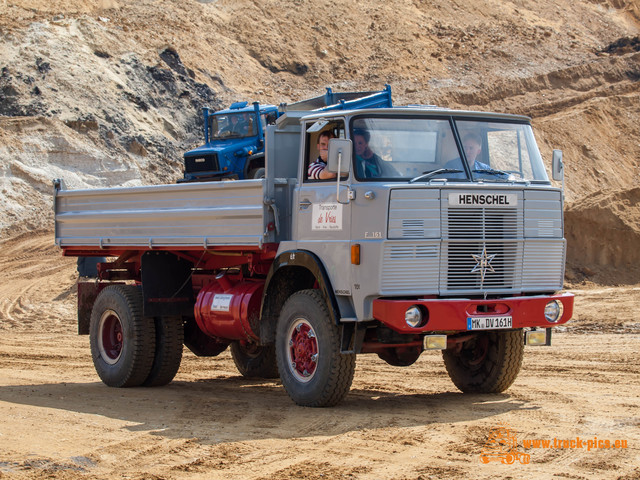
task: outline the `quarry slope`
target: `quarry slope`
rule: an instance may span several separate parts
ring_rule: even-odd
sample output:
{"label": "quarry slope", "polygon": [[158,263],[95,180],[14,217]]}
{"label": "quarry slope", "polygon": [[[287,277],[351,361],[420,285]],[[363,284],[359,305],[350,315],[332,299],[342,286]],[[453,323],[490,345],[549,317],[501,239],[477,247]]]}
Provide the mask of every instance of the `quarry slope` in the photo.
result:
{"label": "quarry slope", "polygon": [[[181,176],[181,154],[201,142],[201,106],[216,108],[237,100],[285,103],[321,93],[328,85],[337,90],[380,89],[386,82],[392,85],[396,104],[435,104],[448,107],[530,114],[545,162],[549,163],[553,147],[564,149],[566,162],[566,198],[568,205],[579,205],[583,196],[600,195],[604,198],[631,198],[640,181],[640,81],[640,9],[638,0],[584,0],[576,2],[526,1],[453,2],[445,1],[326,2],[297,0],[235,1],[101,0],[89,3],[67,0],[8,0],[0,4],[0,234],[5,238],[25,232],[51,229],[51,178],[63,177],[70,188],[173,182]],[[584,251],[593,243],[596,230],[581,231],[570,238],[569,250]],[[572,217],[567,217],[567,228],[573,232]],[[590,260],[587,272],[599,266]]]}

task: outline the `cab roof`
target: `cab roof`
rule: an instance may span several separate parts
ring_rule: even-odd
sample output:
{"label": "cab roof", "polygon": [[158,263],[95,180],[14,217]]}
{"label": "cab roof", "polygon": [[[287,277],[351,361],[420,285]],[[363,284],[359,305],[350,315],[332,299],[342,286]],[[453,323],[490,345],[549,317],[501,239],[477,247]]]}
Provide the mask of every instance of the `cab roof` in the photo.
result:
{"label": "cab roof", "polygon": [[[252,113],[255,111],[253,105],[248,104],[248,102],[234,102],[229,108],[216,111],[211,113],[211,115],[227,114],[236,113]],[[268,104],[260,104],[259,107],[260,112],[271,111],[277,111],[278,108],[276,106]]]}
{"label": "cab roof", "polygon": [[448,109],[431,105],[411,105],[389,108],[379,108],[363,109],[340,111],[332,111],[301,116],[300,120],[303,121],[342,116],[346,117],[350,117],[358,115],[377,115],[390,116],[399,114],[420,116],[429,115],[445,117],[461,117],[494,120],[499,120],[523,123],[531,123],[531,118],[527,116],[493,112]]}

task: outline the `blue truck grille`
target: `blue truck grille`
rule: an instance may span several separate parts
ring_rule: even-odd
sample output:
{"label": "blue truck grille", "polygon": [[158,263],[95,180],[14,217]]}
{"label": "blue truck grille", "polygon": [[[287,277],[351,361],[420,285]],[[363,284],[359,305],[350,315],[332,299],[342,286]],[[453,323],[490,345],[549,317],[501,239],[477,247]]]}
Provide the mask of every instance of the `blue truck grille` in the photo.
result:
{"label": "blue truck grille", "polygon": [[185,157],[185,173],[206,172],[215,172],[219,171],[219,164],[217,154],[208,154],[196,156]]}

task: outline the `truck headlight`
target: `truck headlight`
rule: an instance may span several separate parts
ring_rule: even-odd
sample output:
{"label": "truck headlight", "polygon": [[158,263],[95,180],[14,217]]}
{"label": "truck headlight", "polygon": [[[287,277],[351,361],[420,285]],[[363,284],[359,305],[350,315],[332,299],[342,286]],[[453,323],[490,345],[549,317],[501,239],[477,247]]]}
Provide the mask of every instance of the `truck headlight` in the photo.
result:
{"label": "truck headlight", "polygon": [[562,304],[556,300],[551,300],[553,301],[548,302],[545,307],[544,314],[547,321],[551,323],[556,323],[561,319],[563,310]]}
{"label": "truck headlight", "polygon": [[405,315],[405,321],[408,326],[412,328],[417,328],[421,326],[423,322],[423,314],[421,309],[417,306],[413,305],[406,310]]}

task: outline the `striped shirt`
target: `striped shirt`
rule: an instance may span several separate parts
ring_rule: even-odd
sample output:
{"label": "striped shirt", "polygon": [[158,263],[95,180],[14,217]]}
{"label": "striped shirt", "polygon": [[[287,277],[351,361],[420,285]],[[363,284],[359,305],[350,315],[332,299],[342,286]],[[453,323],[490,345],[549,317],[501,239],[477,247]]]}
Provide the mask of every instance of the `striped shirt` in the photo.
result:
{"label": "striped shirt", "polygon": [[319,156],[314,162],[309,165],[308,170],[308,178],[316,180],[320,178],[320,173],[326,168],[327,164]]}

